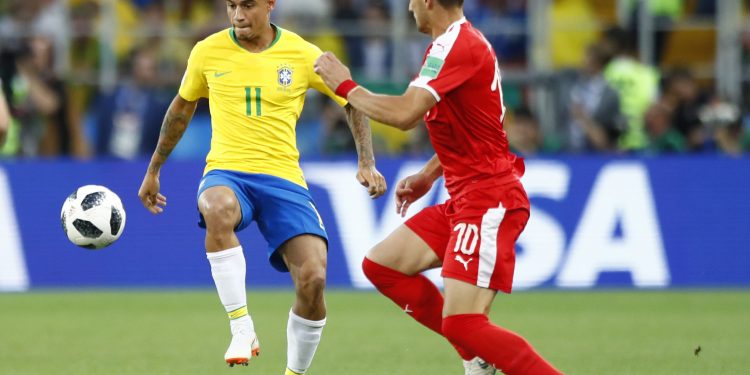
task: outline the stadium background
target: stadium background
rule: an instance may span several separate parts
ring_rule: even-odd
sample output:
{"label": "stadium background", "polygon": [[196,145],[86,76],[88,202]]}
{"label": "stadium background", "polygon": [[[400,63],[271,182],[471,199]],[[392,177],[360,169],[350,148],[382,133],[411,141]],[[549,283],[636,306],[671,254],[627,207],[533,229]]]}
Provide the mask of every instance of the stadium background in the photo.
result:
{"label": "stadium background", "polygon": [[[750,102],[748,93],[749,3],[738,0],[466,0],[466,17],[486,33],[500,59],[507,112],[506,128],[514,150],[527,159],[526,186],[534,206],[531,221],[520,242],[516,294],[496,301],[493,319],[526,335],[541,351],[570,374],[743,374],[750,365],[744,353],[750,344],[749,199]],[[219,372],[227,332],[202,250],[202,232],[196,228],[195,194],[210,136],[208,109],[205,100],[164,170],[161,187],[171,202],[163,216],[153,217],[140,207],[136,193],[159,130],[164,111],[175,91],[192,44],[227,25],[222,1],[148,0],[0,0],[0,77],[15,118],[0,158],[0,293],[0,321],[0,374],[97,373],[150,374]],[[406,318],[384,298],[372,292],[357,268],[365,251],[402,221],[392,212],[392,195],[371,202],[354,180],[354,148],[341,112],[330,101],[311,91],[297,130],[303,166],[331,238],[329,272],[331,323],[310,374],[458,373],[460,365],[448,346]],[[404,1],[280,0],[273,21],[336,53],[351,66],[357,80],[374,91],[400,93],[418,68],[428,39],[416,33]],[[254,226],[240,235],[247,252],[251,310],[263,327],[265,355],[249,370],[259,374],[276,373],[284,358],[283,319],[292,297],[288,277],[271,271],[263,256],[266,245]],[[122,240],[102,252],[90,252],[68,244],[60,227],[59,210],[66,195],[82,184],[105,184],[121,195],[129,217]],[[418,168],[432,153],[423,127],[404,134],[373,124],[376,155],[390,185]],[[600,51],[618,35],[638,62],[623,73],[646,91],[633,94],[607,72],[609,61],[597,68],[586,51]],[[585,90],[591,82],[606,82],[617,95],[620,108],[607,108],[603,117],[591,108],[597,103]],[[422,204],[444,200],[445,190],[438,185]],[[603,143],[590,128],[606,129]]]}

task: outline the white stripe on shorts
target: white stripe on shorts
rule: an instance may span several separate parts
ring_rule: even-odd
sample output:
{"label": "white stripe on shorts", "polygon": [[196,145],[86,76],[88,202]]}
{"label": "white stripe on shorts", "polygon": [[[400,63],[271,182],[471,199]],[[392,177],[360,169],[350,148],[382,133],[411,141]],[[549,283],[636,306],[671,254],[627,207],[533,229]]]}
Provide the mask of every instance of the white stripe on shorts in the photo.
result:
{"label": "white stripe on shorts", "polygon": [[481,237],[481,242],[479,250],[479,260],[477,282],[477,286],[485,288],[489,287],[489,284],[492,277],[497,260],[498,251],[497,246],[498,228],[504,217],[506,210],[501,203],[499,207],[488,209],[482,220],[480,233]]}

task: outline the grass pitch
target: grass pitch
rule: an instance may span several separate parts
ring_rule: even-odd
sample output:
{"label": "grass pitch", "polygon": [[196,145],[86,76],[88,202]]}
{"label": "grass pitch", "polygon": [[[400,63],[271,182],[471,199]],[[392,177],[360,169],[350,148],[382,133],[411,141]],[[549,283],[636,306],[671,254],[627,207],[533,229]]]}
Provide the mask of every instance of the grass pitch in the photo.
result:
{"label": "grass pitch", "polygon": [[[249,367],[229,368],[223,363],[223,354],[230,337],[225,315],[214,292],[207,291],[38,292],[19,294],[0,294],[0,374],[250,374],[281,375],[285,365],[286,319],[294,295],[288,291],[250,292],[249,304],[261,342],[261,356],[253,360]],[[568,374],[750,374],[750,291],[535,292],[498,296],[493,308],[492,321],[521,333],[548,359]],[[463,374],[460,360],[444,340],[415,323],[388,300],[374,292],[329,291],[327,298],[329,311],[328,324],[309,375],[370,374]]]}

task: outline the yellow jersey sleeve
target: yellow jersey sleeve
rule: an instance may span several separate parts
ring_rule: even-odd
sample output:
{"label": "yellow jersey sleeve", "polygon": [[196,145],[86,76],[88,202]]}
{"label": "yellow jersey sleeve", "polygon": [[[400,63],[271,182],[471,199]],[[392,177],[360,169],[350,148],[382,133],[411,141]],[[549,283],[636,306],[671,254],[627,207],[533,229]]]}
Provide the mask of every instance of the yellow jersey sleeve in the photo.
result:
{"label": "yellow jersey sleeve", "polygon": [[348,104],[347,100],[338,96],[326,85],[321,77],[313,70],[315,61],[323,54],[322,50],[313,44],[310,44],[311,48],[308,50],[307,55],[309,62],[308,66],[310,67],[309,78],[309,85],[313,88],[329,97],[338,103],[342,107]]}
{"label": "yellow jersey sleeve", "polygon": [[184,99],[192,102],[197,100],[202,97],[207,98],[209,97],[208,86],[203,72],[204,58],[203,44],[200,42],[195,45],[190,54],[187,65],[179,90],[179,95]]}

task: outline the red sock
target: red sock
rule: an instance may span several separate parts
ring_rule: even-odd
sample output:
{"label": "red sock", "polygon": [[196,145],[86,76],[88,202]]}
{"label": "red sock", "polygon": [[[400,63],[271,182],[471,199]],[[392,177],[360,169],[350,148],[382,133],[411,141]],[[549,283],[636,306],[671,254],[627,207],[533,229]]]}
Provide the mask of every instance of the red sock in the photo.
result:
{"label": "red sock", "polygon": [[[394,302],[418,322],[442,336],[442,329],[443,321],[442,317],[443,301],[443,296],[434,284],[424,276],[420,274],[410,276],[378,264],[364,257],[362,266],[364,273],[380,292]],[[475,355],[453,344],[460,356],[467,361],[473,359]]]}
{"label": "red sock", "polygon": [[528,374],[537,375],[557,375],[562,374],[536,352],[533,348],[524,338],[508,330],[502,328],[491,323],[484,314],[460,314],[444,318],[442,327],[445,337],[455,345],[459,345],[475,353],[484,360],[491,363],[505,374],[512,375],[524,375]]}

